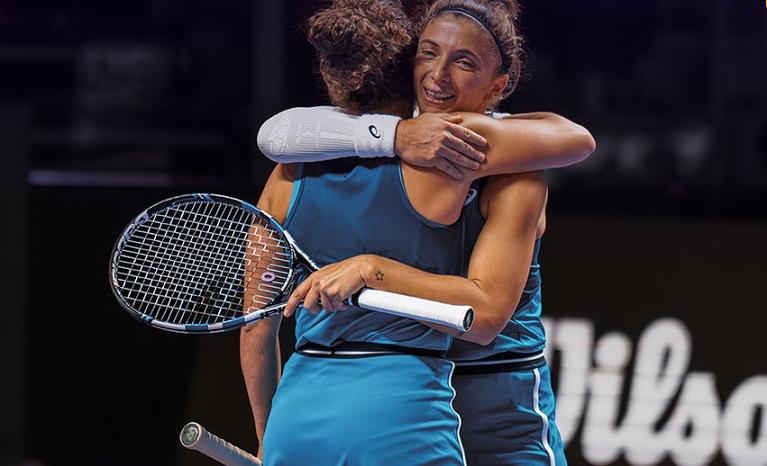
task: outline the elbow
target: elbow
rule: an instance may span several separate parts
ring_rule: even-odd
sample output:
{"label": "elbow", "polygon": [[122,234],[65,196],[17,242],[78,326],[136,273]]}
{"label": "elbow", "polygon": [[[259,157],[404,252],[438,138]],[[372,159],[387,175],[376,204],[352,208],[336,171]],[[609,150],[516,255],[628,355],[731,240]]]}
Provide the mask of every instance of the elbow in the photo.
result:
{"label": "elbow", "polygon": [[596,142],[592,134],[584,127],[579,127],[576,135],[577,141],[577,147],[576,154],[577,162],[581,162],[590,156],[596,149]]}
{"label": "elbow", "polygon": [[581,162],[588,158],[596,149],[596,142],[590,131],[583,126],[566,119],[565,120],[566,129],[563,128],[569,136],[572,158],[570,163],[576,163]]}
{"label": "elbow", "polygon": [[576,124],[577,128],[568,128],[566,133],[559,132],[559,136],[551,139],[559,141],[551,150],[562,155],[560,162],[556,168],[560,168],[576,164],[585,161],[596,149],[596,141],[588,130]]}
{"label": "elbow", "polygon": [[261,153],[269,159],[275,162],[279,162],[279,158],[273,150],[273,145],[271,142],[271,133],[273,128],[267,124],[272,120],[270,119],[262,125],[259,129],[256,140],[258,149]]}
{"label": "elbow", "polygon": [[548,118],[553,124],[550,128],[551,141],[558,141],[553,149],[556,151],[567,155],[563,160],[561,166],[566,166],[581,162],[588,158],[596,149],[596,141],[590,131],[583,126],[576,123],[562,116],[554,114],[548,114]]}
{"label": "elbow", "polygon": [[493,308],[491,309],[483,309],[479,312],[477,312],[474,325],[471,331],[466,334],[465,340],[484,346],[490,345],[497,337],[505,327],[510,317],[506,312],[508,308]]}
{"label": "elbow", "polygon": [[286,147],[286,142],[285,138],[290,124],[291,114],[295,109],[289,109],[272,116],[261,125],[258,131],[256,139],[257,146],[260,152],[269,159],[278,163],[283,163],[287,162],[283,157]]}
{"label": "elbow", "polygon": [[493,343],[498,336],[503,330],[508,322],[508,319],[497,319],[489,325],[487,329],[483,333],[479,339],[478,344],[483,346],[487,346]]}
{"label": "elbow", "polygon": [[472,329],[459,338],[466,341],[484,346],[491,345],[507,324],[517,306],[521,292],[521,287],[518,293],[512,292],[505,286],[498,289],[487,289],[481,280],[476,278],[469,278],[478,291],[474,300],[470,301],[475,311],[475,317]]}

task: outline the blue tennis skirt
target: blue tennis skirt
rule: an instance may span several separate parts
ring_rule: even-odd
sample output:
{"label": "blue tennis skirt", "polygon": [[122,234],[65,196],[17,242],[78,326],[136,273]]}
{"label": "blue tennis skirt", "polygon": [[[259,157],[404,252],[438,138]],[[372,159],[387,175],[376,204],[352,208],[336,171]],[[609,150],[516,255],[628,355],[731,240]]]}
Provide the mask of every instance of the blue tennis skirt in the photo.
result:
{"label": "blue tennis skirt", "polygon": [[555,401],[551,385],[550,372],[547,365],[537,368],[495,373],[456,376],[452,381],[456,391],[455,407],[463,421],[461,433],[466,452],[467,463],[471,466],[567,466],[563,443],[555,422]]}
{"label": "blue tennis skirt", "polygon": [[273,401],[264,438],[263,449],[265,466],[377,466],[407,465],[412,466],[465,466],[464,454],[459,435],[460,419],[452,405],[455,392],[450,384],[455,364],[445,359],[405,354],[381,355],[348,359],[310,356],[294,353],[288,361]]}

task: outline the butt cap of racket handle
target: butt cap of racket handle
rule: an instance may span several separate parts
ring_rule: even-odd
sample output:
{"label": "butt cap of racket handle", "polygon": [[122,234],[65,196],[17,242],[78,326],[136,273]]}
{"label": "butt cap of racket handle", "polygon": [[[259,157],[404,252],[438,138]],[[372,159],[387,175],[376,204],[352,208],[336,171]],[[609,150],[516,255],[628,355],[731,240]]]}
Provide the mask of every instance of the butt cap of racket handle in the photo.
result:
{"label": "butt cap of racket handle", "polygon": [[188,422],[183,428],[179,436],[179,439],[183,446],[187,448],[192,448],[199,440],[202,433],[202,426],[195,422]]}
{"label": "butt cap of racket handle", "polygon": [[463,325],[464,329],[463,331],[466,332],[470,330],[473,324],[474,320],[474,312],[473,308],[469,308],[466,312],[464,319]]}
{"label": "butt cap of racket handle", "polygon": [[183,446],[189,449],[196,450],[227,466],[262,466],[260,460],[251,454],[238,448],[213,434],[208,431],[198,423],[194,422],[189,422],[183,428],[179,435],[179,439]]}

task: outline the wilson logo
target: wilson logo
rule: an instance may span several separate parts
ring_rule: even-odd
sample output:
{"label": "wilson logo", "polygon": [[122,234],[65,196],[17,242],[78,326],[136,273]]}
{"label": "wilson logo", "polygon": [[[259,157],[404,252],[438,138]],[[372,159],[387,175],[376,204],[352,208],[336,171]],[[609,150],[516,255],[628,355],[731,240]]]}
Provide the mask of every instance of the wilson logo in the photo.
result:
{"label": "wilson logo", "polygon": [[[624,332],[612,331],[597,336],[595,321],[577,318],[546,318],[544,322],[549,340],[546,359],[551,361],[554,350],[559,367],[557,401],[557,421],[564,443],[578,443],[586,463],[594,465],[623,464],[639,466],[670,464],[697,466],[724,464],[735,466],[765,465],[767,457],[767,418],[764,414],[767,403],[767,374],[753,374],[740,380],[729,378],[722,384],[730,394],[719,392],[715,373],[691,368],[693,341],[691,332],[682,321],[671,318],[660,318],[649,323],[635,342]],[[733,363],[748,370],[752,365],[742,363],[753,360],[746,353],[741,361],[734,359]],[[720,454],[726,463],[716,460]],[[755,369],[760,367],[754,358]]]}

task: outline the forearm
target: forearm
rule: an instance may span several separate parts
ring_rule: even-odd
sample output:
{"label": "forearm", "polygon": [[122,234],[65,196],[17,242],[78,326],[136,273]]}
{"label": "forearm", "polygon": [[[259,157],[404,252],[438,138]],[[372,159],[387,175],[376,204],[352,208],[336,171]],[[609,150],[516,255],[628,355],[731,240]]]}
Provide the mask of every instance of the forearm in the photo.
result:
{"label": "forearm", "polygon": [[510,115],[505,118],[493,118],[488,116],[469,113],[459,113],[463,118],[463,125],[485,137],[488,142],[485,152],[487,157],[487,165],[481,170],[483,175],[521,173],[568,166],[581,161],[588,157],[595,150],[596,144],[591,134],[583,127],[561,116],[546,112]]}
{"label": "forearm", "polygon": [[273,317],[252,324],[242,329],[240,335],[240,364],[250,404],[258,440],[262,442],[271,405],[271,401],[279,382],[280,374],[280,357],[277,336],[277,332],[279,325],[279,317]]}
{"label": "forearm", "polygon": [[475,319],[470,331],[460,334],[445,327],[424,322],[424,324],[464,340],[481,344],[489,344],[504,327],[509,317],[509,309],[513,310],[521,295],[521,286],[512,286],[506,289],[498,286],[490,286],[480,281],[458,276],[432,274],[381,256],[367,255],[363,257],[368,266],[364,268],[363,277],[368,287],[451,304],[469,305],[475,310]]}
{"label": "forearm", "polygon": [[393,157],[396,128],[400,118],[395,116],[379,114],[374,114],[358,116],[345,113],[334,107],[302,107],[285,110],[271,117],[260,127],[257,138],[258,148],[270,159],[279,163],[306,162],[328,160],[349,157]]}

